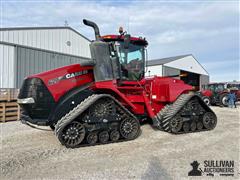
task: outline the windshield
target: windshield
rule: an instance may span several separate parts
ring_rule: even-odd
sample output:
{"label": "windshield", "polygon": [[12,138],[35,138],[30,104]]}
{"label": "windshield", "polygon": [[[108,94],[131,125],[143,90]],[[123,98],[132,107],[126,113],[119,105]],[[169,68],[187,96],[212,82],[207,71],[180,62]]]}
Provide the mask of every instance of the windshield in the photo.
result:
{"label": "windshield", "polygon": [[224,85],[222,84],[209,84],[211,85],[207,85],[206,84],[205,89],[208,89],[214,92],[220,92],[224,90]]}
{"label": "windshield", "polygon": [[116,42],[116,45],[119,58],[121,66],[121,72],[123,81],[124,80],[130,80],[128,81],[135,80],[142,80],[140,79],[144,77],[144,46],[132,44],[130,44],[128,49],[125,49],[123,43],[124,42]]}

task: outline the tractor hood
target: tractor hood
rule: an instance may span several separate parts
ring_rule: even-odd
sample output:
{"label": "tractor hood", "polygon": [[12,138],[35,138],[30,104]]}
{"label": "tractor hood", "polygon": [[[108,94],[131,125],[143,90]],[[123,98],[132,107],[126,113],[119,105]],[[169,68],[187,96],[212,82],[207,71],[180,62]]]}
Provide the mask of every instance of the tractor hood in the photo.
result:
{"label": "tractor hood", "polygon": [[55,102],[57,102],[62,95],[74,88],[79,87],[87,83],[93,82],[94,81],[93,74],[93,66],[83,66],[79,64],[75,64],[71,65],[62,67],[52,70],[37,74],[28,77],[23,81],[25,82],[29,81],[33,79],[39,79],[42,83],[48,90],[53,97]]}

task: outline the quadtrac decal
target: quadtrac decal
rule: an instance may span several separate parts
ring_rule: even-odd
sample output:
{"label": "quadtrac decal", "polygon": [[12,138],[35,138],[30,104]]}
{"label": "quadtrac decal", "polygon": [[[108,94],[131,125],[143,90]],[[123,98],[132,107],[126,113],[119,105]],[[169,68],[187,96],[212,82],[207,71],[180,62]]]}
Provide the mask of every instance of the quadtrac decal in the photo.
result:
{"label": "quadtrac decal", "polygon": [[60,81],[70,79],[75,78],[79,76],[84,75],[88,73],[88,70],[82,70],[84,71],[80,71],[66,74],[67,75],[56,77],[58,78],[51,79],[48,81],[48,85],[53,85],[59,83]]}

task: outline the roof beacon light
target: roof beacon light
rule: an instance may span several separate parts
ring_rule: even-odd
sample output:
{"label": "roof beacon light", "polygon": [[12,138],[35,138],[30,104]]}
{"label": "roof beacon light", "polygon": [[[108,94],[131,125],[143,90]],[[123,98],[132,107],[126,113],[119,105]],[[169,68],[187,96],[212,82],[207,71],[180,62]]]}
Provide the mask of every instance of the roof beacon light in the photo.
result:
{"label": "roof beacon light", "polygon": [[123,32],[123,27],[120,26],[119,28],[119,32],[122,36]]}

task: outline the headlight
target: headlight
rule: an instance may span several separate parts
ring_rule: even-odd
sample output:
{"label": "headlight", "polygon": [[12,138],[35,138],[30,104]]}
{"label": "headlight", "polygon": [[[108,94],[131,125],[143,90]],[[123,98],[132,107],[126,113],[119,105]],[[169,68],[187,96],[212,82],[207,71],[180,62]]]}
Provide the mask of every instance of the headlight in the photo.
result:
{"label": "headlight", "polygon": [[19,104],[32,104],[36,102],[34,100],[31,96],[30,98],[18,99],[17,102]]}

